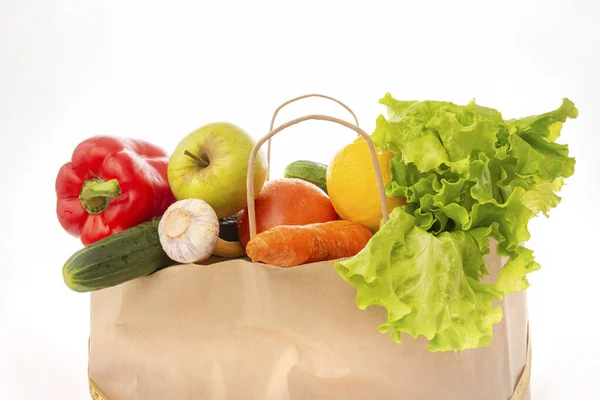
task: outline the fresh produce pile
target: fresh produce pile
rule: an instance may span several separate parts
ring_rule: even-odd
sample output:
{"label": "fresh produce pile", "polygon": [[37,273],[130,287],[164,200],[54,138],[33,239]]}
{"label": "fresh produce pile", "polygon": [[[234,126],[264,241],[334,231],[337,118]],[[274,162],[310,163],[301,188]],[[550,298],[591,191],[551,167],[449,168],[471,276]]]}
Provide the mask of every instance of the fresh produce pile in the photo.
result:
{"label": "fresh produce pile", "polygon": [[[84,247],[71,256],[62,269],[65,283],[73,291],[88,292],[114,286],[177,264],[201,263],[212,256],[229,258],[248,257],[259,262],[287,268],[330,259],[341,277],[357,289],[357,307],[381,306],[388,310],[388,320],[378,328],[399,343],[404,333],[429,339],[429,351],[455,351],[489,345],[493,325],[502,319],[502,308],[492,306],[494,300],[528,287],[527,274],[540,268],[531,250],[521,245],[529,239],[528,223],[535,215],[546,214],[561,201],[557,193],[574,170],[575,160],[569,156],[568,146],[556,142],[567,119],[577,117],[577,108],[566,98],[558,109],[539,115],[507,120],[498,111],[475,104],[460,105],[438,101],[399,101],[388,94],[379,102],[387,107],[388,116],[379,116],[372,138],[385,185],[389,220],[383,223],[374,169],[367,142],[362,136],[340,149],[327,165],[300,159],[286,166],[283,178],[266,181],[267,161],[260,151],[253,168],[257,235],[250,240],[246,180],[250,154],[256,141],[241,128],[229,123],[210,123],[187,135],[170,155],[162,149],[145,141],[107,136],[90,137],[75,148],[72,159],[61,168],[56,179],[57,217],[64,230],[80,239]],[[481,282],[488,272],[483,256],[490,252],[490,237],[497,241],[497,252],[508,259],[494,284]]]}

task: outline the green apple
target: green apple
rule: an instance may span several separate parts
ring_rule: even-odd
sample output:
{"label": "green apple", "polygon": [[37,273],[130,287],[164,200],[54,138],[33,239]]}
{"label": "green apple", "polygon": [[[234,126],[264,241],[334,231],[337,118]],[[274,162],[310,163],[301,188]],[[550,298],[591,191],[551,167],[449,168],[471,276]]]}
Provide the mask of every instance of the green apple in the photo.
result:
{"label": "green apple", "polygon": [[[191,133],[181,140],[169,159],[168,168],[168,178],[171,189],[177,200],[192,198],[202,199],[211,205],[219,218],[232,215],[246,207],[247,201],[246,181],[250,154],[256,142],[247,132],[234,124],[223,122],[215,122],[203,126]],[[265,182],[267,170],[266,158],[261,148],[256,158],[254,174],[254,187],[255,197],[260,192]]]}

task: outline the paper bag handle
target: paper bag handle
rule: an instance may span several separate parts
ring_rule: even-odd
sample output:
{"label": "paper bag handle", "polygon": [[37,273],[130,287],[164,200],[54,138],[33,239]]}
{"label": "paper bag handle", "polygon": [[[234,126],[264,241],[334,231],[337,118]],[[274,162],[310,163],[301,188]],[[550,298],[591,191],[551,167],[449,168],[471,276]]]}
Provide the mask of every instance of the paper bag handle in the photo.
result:
{"label": "paper bag handle", "polygon": [[[358,118],[352,110],[352,109],[342,102],[332,97],[320,94],[308,94],[296,97],[287,101],[282,104],[275,110],[270,123],[269,131],[273,130],[276,117],[281,109],[290,104],[303,99],[313,97],[317,97],[327,99],[337,103],[347,110],[353,117],[355,122],[355,126],[359,126]],[[271,148],[271,139],[269,139],[267,145],[267,171],[266,180],[268,181],[270,177]]]}
{"label": "paper bag handle", "polygon": [[254,169],[256,157],[258,152],[264,143],[271,139],[275,135],[284,129],[304,121],[311,120],[319,120],[333,122],[341,125],[353,130],[365,139],[368,145],[370,151],[375,173],[384,224],[389,218],[385,189],[376,151],[370,136],[363,130],[355,125],[343,120],[325,115],[312,114],[289,121],[272,130],[258,141],[253,148],[250,154],[248,166],[246,185],[247,189],[247,198],[248,216],[251,239],[255,237],[256,233],[255,200],[254,185]]}

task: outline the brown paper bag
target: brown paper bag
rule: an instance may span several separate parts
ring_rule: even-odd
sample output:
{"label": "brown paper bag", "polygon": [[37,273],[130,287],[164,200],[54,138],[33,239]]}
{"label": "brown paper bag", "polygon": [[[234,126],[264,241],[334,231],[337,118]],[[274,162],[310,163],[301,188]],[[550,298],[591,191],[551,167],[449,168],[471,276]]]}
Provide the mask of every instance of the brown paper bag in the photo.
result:
{"label": "brown paper bag", "polygon": [[[125,284],[93,293],[91,298],[90,377],[110,400],[220,399],[390,399],[509,400],[526,363],[527,333],[526,293],[520,292],[506,297],[502,303],[504,318],[494,329],[494,338],[490,346],[456,353],[449,352],[431,353],[426,350],[426,341],[405,336],[401,344],[395,343],[376,329],[386,318],[382,308],[357,309],[355,302],[356,290],[339,276],[331,262],[321,262],[288,269],[283,269],[239,259],[219,262],[211,265],[185,265],[175,266]],[[485,258],[492,274],[496,275],[503,261],[493,253]]]}
{"label": "brown paper bag", "polygon": [[[396,343],[376,329],[386,319],[385,310],[374,306],[362,312],[356,305],[356,289],[341,278],[329,260],[285,269],[241,259],[226,260],[213,257],[202,264],[177,265],[121,285],[92,293],[89,373],[94,398],[113,400],[263,399],[282,400],[324,399],[365,400],[405,399],[410,400],[492,400],[529,399],[527,361],[529,356],[526,296],[523,291],[506,297],[501,303],[505,317],[494,328],[494,337],[490,346],[458,352],[427,352],[426,340],[405,335],[402,343]],[[357,126],[324,116],[308,116],[284,124],[257,143],[256,150],[282,128],[307,119],[321,119],[340,123],[366,136]],[[498,256],[492,240],[490,253],[484,258],[492,275],[487,280],[494,280],[505,260]],[[256,233],[252,191],[248,194],[251,237]],[[248,183],[253,175],[254,150],[249,164]]]}

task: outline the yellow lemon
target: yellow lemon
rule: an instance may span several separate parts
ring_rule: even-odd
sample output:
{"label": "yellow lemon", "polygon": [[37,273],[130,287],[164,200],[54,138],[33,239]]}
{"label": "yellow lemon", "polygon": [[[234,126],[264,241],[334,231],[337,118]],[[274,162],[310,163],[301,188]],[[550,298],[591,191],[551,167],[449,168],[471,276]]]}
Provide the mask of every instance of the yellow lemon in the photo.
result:
{"label": "yellow lemon", "polygon": [[[327,191],[333,206],[338,215],[343,219],[359,223],[375,232],[379,229],[382,218],[382,213],[380,199],[370,151],[366,140],[360,137],[337,152],[328,166],[326,176]],[[382,152],[378,151],[377,159],[381,170],[384,184],[390,179],[389,162],[395,154],[389,151]],[[405,199],[401,197],[387,197],[388,212],[394,208],[405,204]]]}

